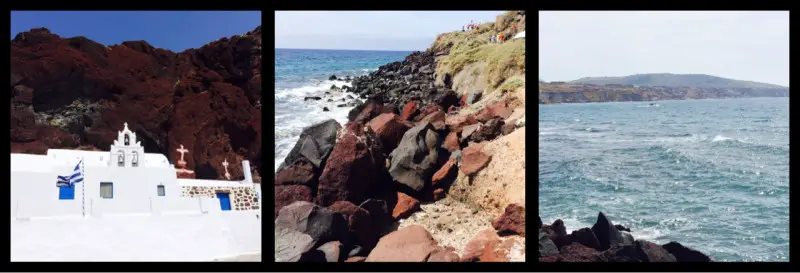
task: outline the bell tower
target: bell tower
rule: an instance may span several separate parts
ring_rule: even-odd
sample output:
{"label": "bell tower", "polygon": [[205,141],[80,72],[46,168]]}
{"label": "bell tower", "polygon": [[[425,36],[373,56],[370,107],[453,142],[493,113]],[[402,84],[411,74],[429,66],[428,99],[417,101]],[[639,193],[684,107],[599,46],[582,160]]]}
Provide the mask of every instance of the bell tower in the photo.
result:
{"label": "bell tower", "polygon": [[111,146],[109,159],[109,167],[128,168],[136,168],[144,164],[144,150],[140,141],[137,141],[136,134],[129,130],[127,122],[123,124],[124,127],[122,131],[118,131],[118,136]]}

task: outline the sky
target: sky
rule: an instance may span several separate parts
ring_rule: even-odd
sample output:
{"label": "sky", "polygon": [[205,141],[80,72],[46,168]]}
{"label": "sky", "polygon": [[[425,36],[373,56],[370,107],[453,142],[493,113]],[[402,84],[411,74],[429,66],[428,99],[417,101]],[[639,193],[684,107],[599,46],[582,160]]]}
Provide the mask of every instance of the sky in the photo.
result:
{"label": "sky", "polygon": [[432,44],[438,34],[459,30],[471,20],[486,22],[493,22],[502,11],[275,11],[275,48],[316,49],[384,50],[400,50],[404,51],[425,50]]}
{"label": "sky", "polygon": [[243,34],[254,29],[261,24],[261,11],[255,11],[12,11],[11,16],[11,40],[20,32],[28,31],[33,28],[45,27],[53,33],[66,38],[78,36],[83,36],[102,44],[108,45],[119,44],[125,41],[144,40],[155,47],[167,49],[178,52],[191,48],[198,48],[210,42],[226,37]]}
{"label": "sky", "polygon": [[721,12],[699,11],[636,12],[632,11],[619,12],[539,11],[539,78],[546,81],[570,81],[585,77],[616,76],[650,73],[706,74],[739,80],[747,80],[789,86],[789,11],[769,12],[737,11]]}

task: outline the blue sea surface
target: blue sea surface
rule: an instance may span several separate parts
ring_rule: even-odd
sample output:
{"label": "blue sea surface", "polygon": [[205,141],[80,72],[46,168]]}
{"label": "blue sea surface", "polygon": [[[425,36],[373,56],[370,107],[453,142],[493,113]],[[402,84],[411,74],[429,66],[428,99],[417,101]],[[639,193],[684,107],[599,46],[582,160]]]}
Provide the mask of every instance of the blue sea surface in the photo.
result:
{"label": "blue sea surface", "polygon": [[662,244],[675,241],[705,253],[717,261],[789,261],[789,98],[748,98],[645,102],[622,102],[539,105],[539,212],[545,224],[561,218],[569,230],[592,226],[600,210],[614,222],[630,228],[634,237]]}
{"label": "blue sea surface", "polygon": [[[375,70],[380,66],[389,63],[403,60],[411,51],[369,51],[347,50],[276,49],[275,51],[275,171],[294,145],[304,127],[332,118],[344,125],[350,107],[338,107],[348,95],[357,96],[345,93],[332,92],[330,96],[323,95],[333,84],[341,87],[349,84],[342,81],[329,81],[328,78],[332,75],[339,77],[364,75]],[[304,101],[305,97],[318,96],[324,99],[317,101]],[[327,102],[328,98],[333,98],[334,102]],[[323,107],[327,107],[331,111],[323,111]]]}

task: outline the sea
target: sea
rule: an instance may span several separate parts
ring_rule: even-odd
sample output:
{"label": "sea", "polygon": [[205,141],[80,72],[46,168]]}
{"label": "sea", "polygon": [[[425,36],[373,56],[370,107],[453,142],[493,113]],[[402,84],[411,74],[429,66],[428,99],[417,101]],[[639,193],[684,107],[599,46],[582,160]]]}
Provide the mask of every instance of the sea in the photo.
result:
{"label": "sea", "polygon": [[[331,75],[339,77],[351,76],[352,77],[365,75],[388,63],[403,60],[412,51],[376,51],[342,50],[290,49],[275,49],[275,172],[294,146],[304,128],[316,123],[332,118],[336,120],[342,125],[347,121],[347,114],[352,107],[338,107],[348,95],[358,98],[355,94],[332,92],[330,97],[325,97],[324,93],[334,85],[341,87],[350,84],[337,80],[328,80]],[[318,101],[310,100],[305,102],[305,97],[316,96],[324,98]],[[325,106],[331,111],[322,111]],[[327,102],[328,98],[332,98],[334,102]]]}
{"label": "sea", "polygon": [[539,105],[539,212],[545,224],[561,218],[569,231],[593,226],[600,211],[613,222],[630,228],[634,237],[662,244],[675,241],[705,253],[716,261],[789,261],[789,98],[746,98],[643,102],[620,102]]}

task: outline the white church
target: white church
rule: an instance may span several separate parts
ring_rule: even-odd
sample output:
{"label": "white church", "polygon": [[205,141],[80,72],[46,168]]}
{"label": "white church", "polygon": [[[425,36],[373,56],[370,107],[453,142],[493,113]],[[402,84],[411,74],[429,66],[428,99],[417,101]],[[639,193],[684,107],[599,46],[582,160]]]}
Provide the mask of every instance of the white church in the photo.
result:
{"label": "white church", "polygon": [[[239,255],[254,255],[261,252],[260,185],[253,183],[248,161],[242,161],[244,181],[194,179],[193,171],[185,169],[184,155],[189,151],[181,147],[175,151],[180,160],[173,166],[164,154],[148,154],[125,123],[108,152],[52,149],[45,155],[11,154],[11,205],[12,261],[211,261]],[[230,179],[227,159],[222,163],[226,171],[225,176]]]}

